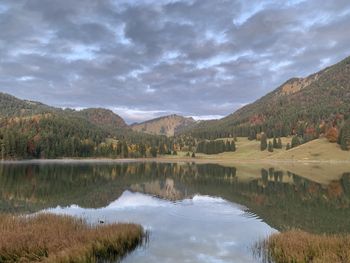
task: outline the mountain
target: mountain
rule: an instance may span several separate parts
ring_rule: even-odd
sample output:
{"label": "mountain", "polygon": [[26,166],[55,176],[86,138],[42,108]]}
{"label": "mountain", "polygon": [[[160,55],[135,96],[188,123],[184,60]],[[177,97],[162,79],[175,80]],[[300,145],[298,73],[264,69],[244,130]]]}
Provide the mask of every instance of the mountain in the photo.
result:
{"label": "mountain", "polygon": [[127,128],[127,124],[125,122],[121,117],[110,110],[105,109],[101,108],[87,108],[89,109],[82,110],[76,113],[80,115],[85,118],[90,122],[96,125],[111,128]]}
{"label": "mountain", "polygon": [[0,118],[5,117],[9,118],[18,117],[28,117],[36,115],[46,114],[48,113],[53,114],[57,114],[79,118],[83,118],[92,124],[103,128],[114,129],[120,129],[127,128],[127,124],[125,122],[121,117],[110,110],[101,108],[90,108],[78,111],[70,109],[65,109],[57,108],[49,106],[39,102],[24,100],[19,99],[11,95],[3,93],[0,93]]}
{"label": "mountain", "polygon": [[254,138],[256,134],[263,131],[267,133],[268,137],[277,136],[285,136],[293,134],[301,135],[308,133],[324,132],[327,126],[339,126],[350,114],[350,57],[349,57],[340,62],[305,78],[293,78],[287,81],[279,87],[253,103],[245,106],[235,112],[224,118],[219,120],[202,122],[184,131],[200,138],[212,138],[223,137],[232,135],[241,136],[246,136]]}
{"label": "mountain", "polygon": [[174,114],[175,115],[172,115],[161,117],[144,122],[131,125],[132,130],[146,133],[151,134],[171,136],[173,136],[179,131],[196,123],[194,119],[190,117],[191,118],[188,118]]}

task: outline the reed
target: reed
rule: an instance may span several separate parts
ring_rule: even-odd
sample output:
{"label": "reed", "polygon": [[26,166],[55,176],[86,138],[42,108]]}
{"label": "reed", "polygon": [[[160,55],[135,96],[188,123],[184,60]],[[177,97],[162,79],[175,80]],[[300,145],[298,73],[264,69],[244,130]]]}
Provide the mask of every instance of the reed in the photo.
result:
{"label": "reed", "polygon": [[350,235],[322,235],[312,234],[298,230],[292,230],[286,232],[274,234],[264,241],[258,243],[255,249],[264,262],[287,263],[307,263],[311,262],[316,263],[330,263],[328,262],[337,263],[350,262]]}
{"label": "reed", "polygon": [[144,236],[144,232],[141,226],[133,224],[114,224],[93,226],[87,224],[84,220],[66,216],[62,216],[50,214],[40,214],[35,216],[20,216],[0,215],[0,262],[58,262],[62,263],[67,262],[97,262],[103,260],[116,260],[135,248],[142,243]]}

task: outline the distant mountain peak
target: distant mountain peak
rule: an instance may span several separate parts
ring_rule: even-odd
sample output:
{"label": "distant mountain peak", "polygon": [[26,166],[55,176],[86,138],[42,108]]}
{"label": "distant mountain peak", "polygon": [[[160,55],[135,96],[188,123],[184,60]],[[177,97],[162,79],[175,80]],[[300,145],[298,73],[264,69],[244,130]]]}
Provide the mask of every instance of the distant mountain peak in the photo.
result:
{"label": "distant mountain peak", "polygon": [[131,128],[135,131],[144,132],[144,133],[160,135],[173,136],[180,130],[184,128],[194,124],[195,120],[191,117],[186,117],[175,114],[164,116],[149,120],[144,122],[131,125]]}

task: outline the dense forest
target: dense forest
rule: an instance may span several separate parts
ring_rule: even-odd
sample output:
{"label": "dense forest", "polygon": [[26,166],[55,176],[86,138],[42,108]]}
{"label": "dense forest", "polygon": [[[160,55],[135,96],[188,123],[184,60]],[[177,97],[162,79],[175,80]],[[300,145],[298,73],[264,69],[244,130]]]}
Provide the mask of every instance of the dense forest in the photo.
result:
{"label": "dense forest", "polygon": [[194,126],[184,130],[182,133],[201,139],[212,139],[239,136],[247,137],[251,139],[256,139],[258,135],[264,132],[268,138],[289,136],[294,135],[303,139],[303,141],[307,141],[317,138],[321,135],[326,135],[331,129],[335,129],[339,136],[342,127],[346,125],[346,121],[350,116],[350,56],[339,63],[323,70],[306,78],[302,79],[295,78],[288,81],[275,90],[255,102],[244,107],[238,110],[232,114],[220,120],[204,121]]}
{"label": "dense forest", "polygon": [[236,151],[235,141],[229,141],[227,140],[226,142],[222,140],[211,140],[209,141],[205,140],[200,142],[199,142],[196,149],[196,152],[200,153],[211,154],[216,154],[226,152],[232,152]]}
{"label": "dense forest", "polygon": [[0,155],[2,159],[45,158],[74,157],[106,157],[117,158],[158,156],[156,154],[170,154],[174,149],[174,145],[172,141],[165,136],[156,136],[132,131],[119,116],[108,110],[102,109],[89,109],[81,111],[77,111],[69,109],[64,110],[52,107],[36,102],[20,100],[12,96],[5,94],[0,94]]}

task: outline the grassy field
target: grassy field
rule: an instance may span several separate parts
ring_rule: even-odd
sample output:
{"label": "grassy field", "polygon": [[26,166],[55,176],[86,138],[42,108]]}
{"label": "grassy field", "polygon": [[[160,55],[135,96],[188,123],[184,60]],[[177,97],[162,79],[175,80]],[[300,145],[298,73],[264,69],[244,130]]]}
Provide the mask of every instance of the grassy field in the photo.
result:
{"label": "grassy field", "polygon": [[[330,143],[324,138],[317,139],[288,150],[286,150],[286,145],[291,142],[291,137],[287,137],[281,138],[283,146],[283,149],[274,149],[273,153],[267,150],[263,151],[260,150],[260,141],[254,140],[251,141],[243,137],[238,137],[236,144],[236,152],[227,152],[209,155],[200,153],[196,153],[196,158],[199,159],[235,160],[242,161],[258,161],[263,160],[282,161],[319,162],[350,162],[350,151],[345,151],[341,150],[339,145],[335,143]],[[177,159],[186,157],[187,152],[181,152],[180,150],[176,156],[167,156],[167,158]]]}
{"label": "grassy field", "polygon": [[142,242],[144,234],[141,226],[130,224],[121,224],[101,225],[96,227],[88,225],[82,220],[66,216],[61,216],[49,214],[40,214],[40,215],[28,217],[20,217],[8,215],[0,215],[0,262],[77,262],[101,262],[101,259],[113,260],[121,257],[138,246]]}
{"label": "grassy field", "polygon": [[350,235],[319,235],[311,234],[301,231],[296,230],[274,234],[264,241],[257,244],[257,245],[254,251],[264,258],[263,262],[288,263],[306,263],[310,262],[319,263],[335,263],[350,262]]}
{"label": "grassy field", "polygon": [[322,139],[317,139],[291,149],[287,151],[279,152],[268,158],[272,158],[276,160],[297,160],[306,161],[310,160],[341,161],[350,161],[350,151],[345,151],[341,150],[339,145],[335,143],[330,143],[326,138],[320,138]]}
{"label": "grassy field", "polygon": [[291,137],[286,137],[282,138],[283,149],[276,149],[272,152],[260,150],[260,142],[255,140],[250,141],[246,138],[239,137],[236,143],[237,152],[227,152],[215,155],[197,154],[197,158],[215,158],[241,160],[274,160],[309,161],[350,161],[350,152],[341,150],[338,144],[334,143],[330,143],[324,138],[317,139],[291,149],[287,151],[285,148],[287,144],[291,142]]}

